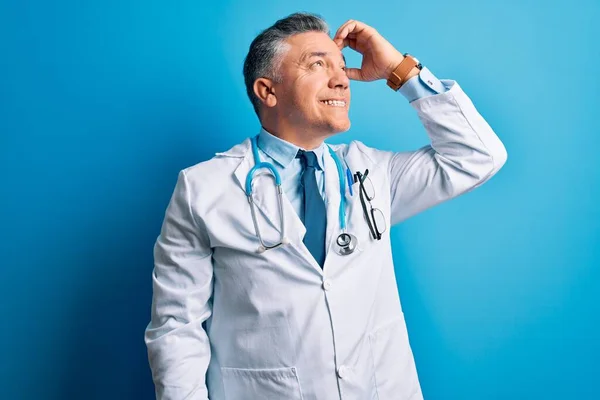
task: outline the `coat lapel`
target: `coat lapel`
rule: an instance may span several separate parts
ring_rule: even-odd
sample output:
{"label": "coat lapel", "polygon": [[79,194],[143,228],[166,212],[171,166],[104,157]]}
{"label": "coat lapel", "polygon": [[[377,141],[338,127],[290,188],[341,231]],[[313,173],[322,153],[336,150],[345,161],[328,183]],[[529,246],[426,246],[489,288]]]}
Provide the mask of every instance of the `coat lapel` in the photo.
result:
{"label": "coat lapel", "polygon": [[[339,212],[340,202],[340,183],[336,164],[327,150],[327,156],[325,160],[326,176],[327,213],[327,250],[326,267],[328,276],[336,276],[356,255],[342,256],[338,255],[335,248],[337,236],[341,233]],[[373,164],[366,158],[340,154],[340,152],[335,152],[341,161],[346,187],[344,194],[346,202],[346,214],[345,219],[348,233],[352,234],[358,238],[358,249],[363,249],[370,237],[360,201],[358,184],[353,185],[353,195],[350,196],[346,174],[346,169],[349,168],[353,176],[356,171],[364,172],[366,168],[373,169]]]}
{"label": "coat lapel", "polygon": [[[345,192],[346,200],[346,223],[348,232],[356,235],[354,221],[356,221],[356,213],[363,213],[359,197],[359,185],[346,181],[346,185],[352,184],[352,197],[347,187]],[[356,171],[364,172],[365,168],[369,168],[369,166],[365,166],[363,162],[361,163],[356,160],[349,157],[343,158],[340,155],[340,159],[345,161],[344,169],[349,168],[353,178]],[[362,170],[359,168],[362,167]]]}

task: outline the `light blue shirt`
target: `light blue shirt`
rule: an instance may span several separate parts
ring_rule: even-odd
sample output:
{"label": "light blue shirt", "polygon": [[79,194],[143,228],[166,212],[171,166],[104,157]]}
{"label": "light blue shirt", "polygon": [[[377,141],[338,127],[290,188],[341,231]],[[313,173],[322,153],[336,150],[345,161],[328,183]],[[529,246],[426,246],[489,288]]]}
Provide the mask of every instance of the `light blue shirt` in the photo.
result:
{"label": "light blue shirt", "polygon": [[[293,207],[302,220],[304,219],[303,200],[303,192],[301,184],[302,170],[301,160],[295,157],[300,147],[274,136],[262,127],[257,142],[261,160],[272,163],[281,176],[282,187],[287,197],[290,201]],[[323,157],[324,151],[328,151],[325,143],[323,143],[317,148],[312,150],[316,155],[318,163],[318,167],[315,172],[316,176],[317,184],[320,189],[321,196],[326,200],[325,195],[324,172],[324,161]]]}
{"label": "light blue shirt", "polygon": [[[274,136],[262,127],[257,141],[261,160],[272,163],[281,176],[283,190],[299,216],[303,221],[303,191],[300,183],[302,168],[301,161],[295,157],[300,147]],[[410,102],[425,97],[445,92],[449,89],[424,66],[420,73],[403,84],[399,91]],[[328,151],[325,142],[319,147],[313,150],[317,157],[319,168],[315,171],[317,183],[322,197],[327,204],[324,176],[324,152]]]}
{"label": "light blue shirt", "polygon": [[420,73],[407,81],[402,85],[398,91],[405,96],[409,102],[425,97],[446,92],[449,89],[425,67],[423,67]]}

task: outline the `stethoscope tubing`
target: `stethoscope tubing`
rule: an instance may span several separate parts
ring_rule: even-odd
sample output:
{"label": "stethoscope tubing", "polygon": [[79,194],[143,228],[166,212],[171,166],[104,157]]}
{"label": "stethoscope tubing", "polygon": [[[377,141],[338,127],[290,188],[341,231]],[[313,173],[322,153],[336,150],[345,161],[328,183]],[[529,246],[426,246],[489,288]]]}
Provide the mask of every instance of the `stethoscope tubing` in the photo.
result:
{"label": "stethoscope tubing", "polygon": [[[285,222],[283,206],[283,190],[281,186],[281,177],[274,165],[268,162],[261,162],[257,143],[258,135],[251,138],[252,151],[255,164],[247,174],[245,184],[245,190],[250,207],[253,223],[260,245],[258,252],[261,253],[267,250],[273,249],[290,242],[285,235]],[[255,173],[261,169],[268,169],[274,177],[277,190],[278,202],[278,206],[280,217],[280,237],[278,242],[268,246],[264,241],[260,232],[253,199],[253,192],[252,183]],[[352,253],[356,245],[356,236],[346,233],[346,200],[345,196],[346,190],[346,179],[351,179],[351,174],[348,167],[345,175],[341,160],[328,144],[327,146],[329,152],[335,163],[338,175],[340,190],[339,221],[341,232],[335,243],[340,247],[338,254],[344,255]],[[349,190],[352,196],[352,183],[348,181]],[[344,243],[344,247],[340,243],[340,239]]]}

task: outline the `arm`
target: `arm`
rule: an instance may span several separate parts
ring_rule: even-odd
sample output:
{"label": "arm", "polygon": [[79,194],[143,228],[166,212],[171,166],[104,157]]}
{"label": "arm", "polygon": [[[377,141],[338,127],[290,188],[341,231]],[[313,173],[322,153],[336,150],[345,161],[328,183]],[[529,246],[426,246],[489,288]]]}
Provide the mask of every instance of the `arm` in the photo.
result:
{"label": "arm", "polygon": [[389,168],[391,188],[391,223],[395,224],[421,211],[473,189],[491,178],[506,162],[507,154],[504,146],[484,119],[478,112],[471,101],[455,81],[443,81],[450,89],[446,92],[412,101],[411,106],[415,109],[427,132],[431,143],[414,152],[396,152],[391,158]]}
{"label": "arm", "polygon": [[185,171],[181,171],[175,188],[166,212],[161,231],[154,247],[153,294],[151,320],[145,332],[145,342],[147,346],[149,361],[156,390],[156,398],[160,400],[204,400],[208,399],[205,377],[210,358],[210,344],[202,323],[211,315],[210,298],[212,294],[212,284],[213,270],[211,257],[212,253],[205,230],[195,219],[192,213]]}
{"label": "arm", "polygon": [[[505,163],[507,156],[504,146],[455,81],[446,81],[442,83],[424,68],[421,72],[415,67],[407,75],[400,91],[416,110],[431,140],[431,144],[413,152],[388,153],[391,194],[391,223],[395,224],[425,209],[466,192],[484,183]],[[348,46],[363,55],[361,68],[346,68],[348,77],[355,80],[370,81],[388,78],[404,59],[403,55],[397,50],[373,28],[359,21],[349,20],[339,28],[333,39],[340,49]]]}

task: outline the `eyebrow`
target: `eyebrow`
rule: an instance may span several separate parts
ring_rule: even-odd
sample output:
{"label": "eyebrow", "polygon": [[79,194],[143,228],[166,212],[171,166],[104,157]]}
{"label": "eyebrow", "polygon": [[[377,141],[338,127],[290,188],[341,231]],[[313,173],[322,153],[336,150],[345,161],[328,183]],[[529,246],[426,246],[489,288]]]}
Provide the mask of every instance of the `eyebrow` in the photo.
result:
{"label": "eyebrow", "polygon": [[[306,53],[301,57],[300,62],[301,63],[302,63],[309,59],[313,57],[324,57],[329,55],[332,53],[326,52],[319,51],[315,52]],[[343,53],[341,53],[344,62],[344,66],[346,63],[346,59]]]}

